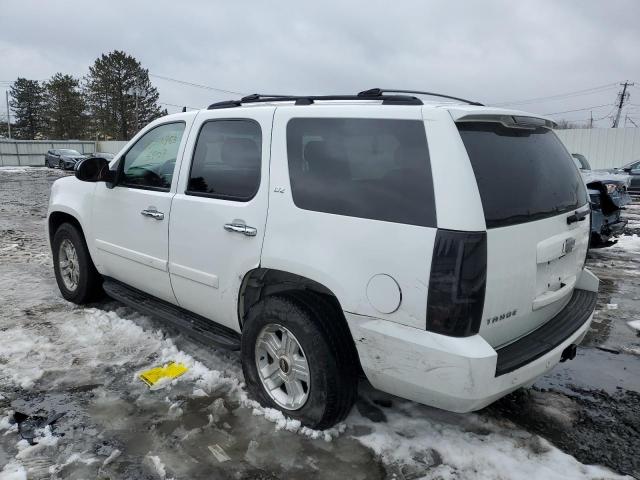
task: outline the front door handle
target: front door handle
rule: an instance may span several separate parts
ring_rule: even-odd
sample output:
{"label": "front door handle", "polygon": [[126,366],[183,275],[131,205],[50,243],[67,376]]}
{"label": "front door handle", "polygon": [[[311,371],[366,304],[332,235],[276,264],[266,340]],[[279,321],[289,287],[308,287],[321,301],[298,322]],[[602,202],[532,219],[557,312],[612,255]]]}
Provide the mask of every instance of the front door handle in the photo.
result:
{"label": "front door handle", "polygon": [[148,207],[150,208],[140,211],[141,215],[153,218],[157,220],[163,220],[164,218],[164,213],[158,211],[154,208],[152,207]]}
{"label": "front door handle", "polygon": [[224,229],[229,232],[241,233],[246,236],[250,236],[252,237],[257,235],[257,229],[240,223],[229,223],[224,225]]}

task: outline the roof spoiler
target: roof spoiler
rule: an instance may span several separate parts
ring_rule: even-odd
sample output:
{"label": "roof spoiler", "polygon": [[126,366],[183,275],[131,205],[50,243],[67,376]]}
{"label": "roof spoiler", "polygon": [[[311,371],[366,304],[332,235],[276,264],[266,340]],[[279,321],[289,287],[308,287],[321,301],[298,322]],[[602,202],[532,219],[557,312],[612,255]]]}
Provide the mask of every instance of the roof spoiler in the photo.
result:
{"label": "roof spoiler", "polygon": [[557,123],[549,119],[538,117],[522,115],[490,114],[469,114],[456,119],[455,122],[489,122],[500,123],[509,128],[516,128],[533,130],[537,128],[543,127],[551,129],[557,127]]}

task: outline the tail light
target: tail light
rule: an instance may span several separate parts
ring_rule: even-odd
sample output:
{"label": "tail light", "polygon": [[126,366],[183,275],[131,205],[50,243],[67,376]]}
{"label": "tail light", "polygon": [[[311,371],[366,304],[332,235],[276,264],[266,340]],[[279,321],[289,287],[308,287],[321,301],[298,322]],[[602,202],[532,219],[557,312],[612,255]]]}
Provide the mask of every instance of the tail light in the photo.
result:
{"label": "tail light", "polygon": [[459,337],[469,336],[478,332],[480,327],[485,295],[487,254],[486,232],[466,232],[438,229],[436,237],[429,282],[426,330],[441,334]]}

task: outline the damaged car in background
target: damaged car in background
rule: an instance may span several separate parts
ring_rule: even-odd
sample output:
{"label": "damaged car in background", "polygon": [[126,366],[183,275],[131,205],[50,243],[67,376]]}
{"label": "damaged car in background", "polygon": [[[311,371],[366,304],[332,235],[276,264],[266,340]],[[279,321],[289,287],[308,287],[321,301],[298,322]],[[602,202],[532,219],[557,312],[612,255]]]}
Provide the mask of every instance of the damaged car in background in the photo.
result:
{"label": "damaged car in background", "polygon": [[591,247],[603,247],[611,245],[615,242],[614,238],[622,233],[627,223],[626,219],[621,216],[621,212],[631,200],[628,190],[631,179],[629,175],[614,173],[604,170],[592,170],[589,163],[584,155],[573,152],[572,156],[576,165],[580,171],[584,182],[587,187],[591,205]]}

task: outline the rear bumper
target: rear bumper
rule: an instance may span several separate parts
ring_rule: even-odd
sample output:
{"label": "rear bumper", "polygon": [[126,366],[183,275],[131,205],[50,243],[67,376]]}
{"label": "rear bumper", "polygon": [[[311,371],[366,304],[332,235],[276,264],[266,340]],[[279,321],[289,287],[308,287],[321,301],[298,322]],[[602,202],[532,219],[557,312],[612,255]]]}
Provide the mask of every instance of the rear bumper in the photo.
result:
{"label": "rear bumper", "polygon": [[568,346],[581,342],[589,327],[592,319],[597,289],[597,279],[587,272],[594,280],[579,282],[573,298],[561,312],[542,327],[512,344],[496,351],[479,335],[461,338],[449,337],[378,319],[345,313],[367,378],[375,388],[418,402],[455,412],[467,412],[480,409],[520,387],[531,383],[559,363],[563,352]]}

